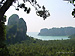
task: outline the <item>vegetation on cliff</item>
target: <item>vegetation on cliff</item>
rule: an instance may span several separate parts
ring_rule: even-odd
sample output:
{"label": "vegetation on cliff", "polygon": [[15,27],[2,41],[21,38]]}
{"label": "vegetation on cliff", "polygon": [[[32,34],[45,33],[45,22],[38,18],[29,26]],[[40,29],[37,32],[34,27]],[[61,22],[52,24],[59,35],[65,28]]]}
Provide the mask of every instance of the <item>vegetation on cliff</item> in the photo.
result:
{"label": "vegetation on cliff", "polygon": [[28,39],[26,34],[27,30],[27,26],[25,20],[24,22],[23,18],[20,18],[19,20],[19,16],[15,14],[13,14],[13,15],[9,17],[8,24],[6,26],[7,29],[6,30],[7,34],[6,35],[7,40],[5,41],[9,44],[12,44],[23,41],[24,40]]}

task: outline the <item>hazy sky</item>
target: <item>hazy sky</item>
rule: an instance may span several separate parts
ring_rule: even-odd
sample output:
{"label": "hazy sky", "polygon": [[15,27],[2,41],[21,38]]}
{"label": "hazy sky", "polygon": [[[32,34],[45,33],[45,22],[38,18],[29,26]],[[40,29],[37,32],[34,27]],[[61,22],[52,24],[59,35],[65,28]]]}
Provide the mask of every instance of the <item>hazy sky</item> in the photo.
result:
{"label": "hazy sky", "polygon": [[26,22],[27,26],[27,32],[38,32],[41,30],[39,29],[46,28],[59,27],[64,27],[71,26],[75,27],[75,20],[71,14],[72,11],[74,7],[69,3],[62,0],[37,0],[40,5],[45,5],[46,9],[48,9],[51,15],[50,17],[49,17],[45,20],[42,19],[44,18],[40,18],[40,17],[36,15],[36,11],[35,10],[32,6],[28,4],[29,5],[26,5],[31,7],[31,11],[30,14],[26,14],[23,10],[17,11],[16,11],[14,7],[11,6],[9,10],[6,12],[7,17],[7,21],[10,15],[11,16],[13,14],[18,14],[21,19],[22,16],[22,19],[23,17]]}

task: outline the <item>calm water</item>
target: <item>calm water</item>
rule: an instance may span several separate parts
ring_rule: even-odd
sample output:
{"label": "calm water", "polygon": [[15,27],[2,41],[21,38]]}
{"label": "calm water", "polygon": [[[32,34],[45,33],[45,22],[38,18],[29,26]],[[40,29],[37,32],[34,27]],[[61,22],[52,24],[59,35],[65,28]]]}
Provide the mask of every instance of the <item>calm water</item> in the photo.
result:
{"label": "calm water", "polygon": [[68,36],[38,36],[38,32],[29,32],[26,34],[37,39],[46,40],[62,40],[63,39],[64,40],[69,39]]}

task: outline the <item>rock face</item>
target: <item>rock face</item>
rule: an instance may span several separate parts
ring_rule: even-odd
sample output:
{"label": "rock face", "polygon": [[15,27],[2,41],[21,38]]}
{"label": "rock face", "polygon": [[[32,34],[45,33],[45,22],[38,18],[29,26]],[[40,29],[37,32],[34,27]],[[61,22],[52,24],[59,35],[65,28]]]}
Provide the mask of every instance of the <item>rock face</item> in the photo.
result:
{"label": "rock face", "polygon": [[63,27],[65,28],[60,27],[62,28],[58,28],[46,29],[48,28],[41,29],[39,34],[37,35],[44,36],[68,36],[74,34],[75,34],[75,28],[73,27]]}
{"label": "rock face", "polygon": [[20,18],[18,23],[18,27],[20,31],[23,31],[21,32],[26,34],[27,30],[26,22],[22,19],[24,18]]}
{"label": "rock face", "polygon": [[19,16],[15,14],[13,14],[13,15],[9,17],[7,28],[7,35],[6,33],[7,42],[8,44],[12,44],[23,41],[23,40],[27,39],[27,34],[26,36],[27,29],[26,22],[22,19],[24,18],[20,18],[19,20]]}
{"label": "rock face", "polygon": [[8,22],[9,27],[11,25],[13,25],[18,24],[19,18],[20,17],[16,14],[14,14],[10,16]]}

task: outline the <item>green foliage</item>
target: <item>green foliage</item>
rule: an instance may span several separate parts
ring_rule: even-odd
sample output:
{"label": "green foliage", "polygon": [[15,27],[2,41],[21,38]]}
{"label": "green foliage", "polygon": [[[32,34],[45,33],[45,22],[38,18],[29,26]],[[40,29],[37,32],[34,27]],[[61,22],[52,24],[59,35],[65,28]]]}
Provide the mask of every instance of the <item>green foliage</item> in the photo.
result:
{"label": "green foliage", "polygon": [[74,17],[75,19],[75,7],[72,12],[72,14]]}
{"label": "green foliage", "polygon": [[43,5],[42,8],[44,10],[38,10],[36,13],[38,16],[43,17],[44,20],[51,15],[50,14],[48,11],[48,9],[47,11]]}
{"label": "green foliage", "polygon": [[0,56],[8,56],[9,54],[9,52],[5,43],[6,37],[6,33],[5,26],[4,22],[0,22]]}
{"label": "green foliage", "polygon": [[[74,56],[75,54],[75,44],[74,46],[75,42],[75,39],[65,40],[52,40],[48,41],[36,40],[38,39],[34,40],[35,39],[30,37],[30,40],[21,41],[23,42],[19,44],[19,43],[12,45],[8,46],[9,52],[10,50],[10,55],[12,56],[16,56],[14,55],[19,56]],[[28,36],[28,38],[29,38],[29,37]]]}
{"label": "green foliage", "polygon": [[5,41],[6,37],[5,39],[6,33],[5,35],[6,30],[5,32],[5,27],[4,22],[0,22],[0,41]]}
{"label": "green foliage", "polygon": [[0,50],[0,56],[9,56],[10,54],[9,55],[9,50],[7,49],[6,44],[4,46],[3,44],[5,43],[0,44],[1,45],[3,45],[2,49],[1,47]]}

